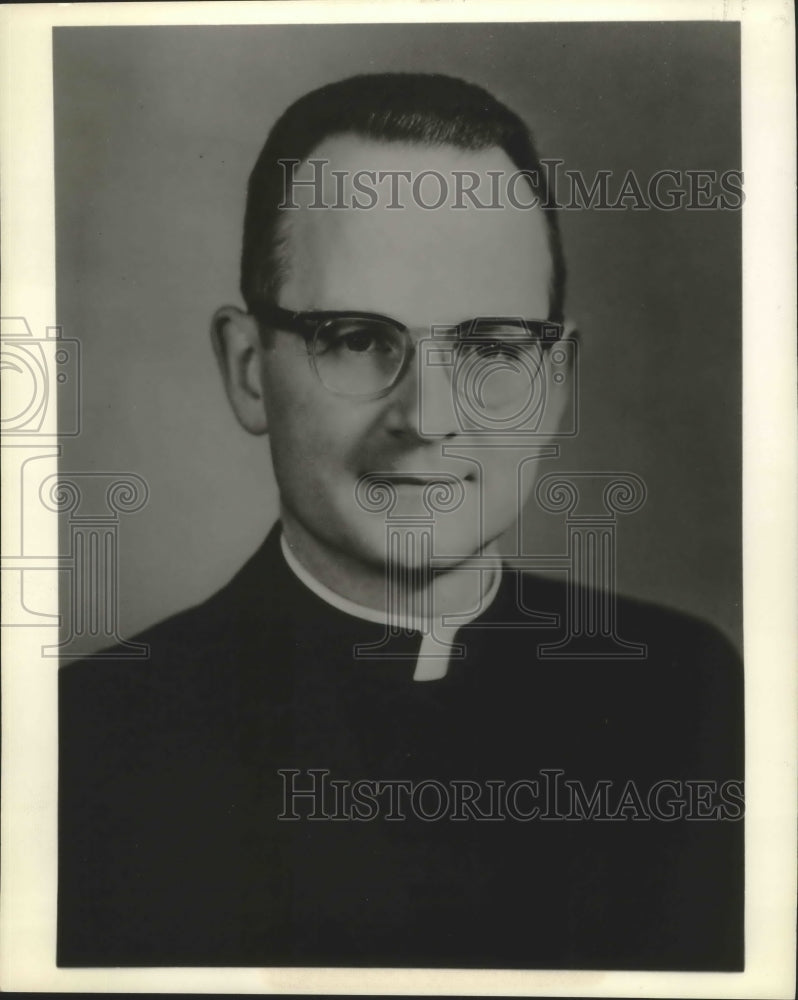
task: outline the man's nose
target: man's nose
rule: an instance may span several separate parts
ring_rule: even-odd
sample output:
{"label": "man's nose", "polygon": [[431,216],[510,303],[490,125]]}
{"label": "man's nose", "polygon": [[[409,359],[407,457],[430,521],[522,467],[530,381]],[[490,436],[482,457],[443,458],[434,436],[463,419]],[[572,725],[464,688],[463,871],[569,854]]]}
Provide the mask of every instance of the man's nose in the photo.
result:
{"label": "man's nose", "polygon": [[455,386],[453,381],[454,351],[452,347],[438,346],[421,340],[417,345],[404,376],[393,392],[395,428],[423,439],[449,438],[459,434],[461,430],[454,391]]}

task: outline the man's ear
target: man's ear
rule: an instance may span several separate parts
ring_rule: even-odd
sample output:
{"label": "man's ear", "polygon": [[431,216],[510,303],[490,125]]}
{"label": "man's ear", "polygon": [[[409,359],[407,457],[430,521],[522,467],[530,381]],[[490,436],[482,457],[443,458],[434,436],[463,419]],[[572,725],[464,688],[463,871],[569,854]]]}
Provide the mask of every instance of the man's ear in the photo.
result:
{"label": "man's ear", "polygon": [[580,339],[580,334],[573,320],[565,316],[563,323],[563,340],[572,342],[579,343]]}
{"label": "man's ear", "polygon": [[578,354],[581,338],[580,333],[575,323],[572,319],[565,317],[563,320],[563,334],[561,340],[565,349],[565,364],[559,366],[560,371],[565,373],[568,381],[571,382],[575,373],[574,369],[579,362]]}
{"label": "man's ear", "polygon": [[566,317],[563,322],[563,332],[561,340],[553,345],[546,353],[546,368],[547,390],[544,427],[551,433],[562,432],[566,424],[572,423],[578,402],[575,395],[578,391],[577,367],[579,363],[579,349],[580,335],[575,323]]}
{"label": "man's ear", "polygon": [[215,312],[211,326],[211,337],[214,353],[220,370],[227,395],[236,417],[243,428],[253,435],[261,435],[268,432],[261,366],[261,347],[258,326],[255,318],[232,306],[225,306]]}

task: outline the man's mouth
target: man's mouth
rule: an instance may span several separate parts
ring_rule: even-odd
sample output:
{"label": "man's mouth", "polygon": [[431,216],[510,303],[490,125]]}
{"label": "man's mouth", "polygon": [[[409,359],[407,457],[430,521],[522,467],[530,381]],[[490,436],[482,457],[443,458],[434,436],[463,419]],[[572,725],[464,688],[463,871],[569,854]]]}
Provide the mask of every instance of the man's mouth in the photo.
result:
{"label": "man's mouth", "polygon": [[462,483],[469,483],[477,481],[472,471],[462,476],[452,472],[442,472],[414,472],[410,473],[396,472],[374,473],[369,474],[369,478],[387,481],[394,485],[401,485],[426,486],[436,483],[446,484],[454,481]]}

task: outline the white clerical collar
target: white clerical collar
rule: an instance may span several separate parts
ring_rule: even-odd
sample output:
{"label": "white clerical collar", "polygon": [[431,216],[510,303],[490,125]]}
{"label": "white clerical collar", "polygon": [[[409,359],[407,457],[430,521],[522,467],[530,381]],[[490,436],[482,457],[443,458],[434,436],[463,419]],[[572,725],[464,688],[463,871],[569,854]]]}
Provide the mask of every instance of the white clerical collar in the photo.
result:
{"label": "white clerical collar", "polygon": [[[413,677],[415,681],[435,680],[444,677],[448,671],[449,655],[456,631],[482,614],[493,602],[499,589],[501,580],[501,561],[497,556],[485,566],[493,574],[490,586],[482,596],[476,609],[466,615],[458,615],[456,625],[444,624],[442,618],[434,622],[424,619],[418,619],[407,623],[407,627],[422,633],[422,640]],[[386,612],[364,606],[352,601],[333,591],[310,574],[293,553],[281,532],[280,545],[286,563],[300,582],[324,602],[346,614],[367,621],[388,626],[392,624]]]}

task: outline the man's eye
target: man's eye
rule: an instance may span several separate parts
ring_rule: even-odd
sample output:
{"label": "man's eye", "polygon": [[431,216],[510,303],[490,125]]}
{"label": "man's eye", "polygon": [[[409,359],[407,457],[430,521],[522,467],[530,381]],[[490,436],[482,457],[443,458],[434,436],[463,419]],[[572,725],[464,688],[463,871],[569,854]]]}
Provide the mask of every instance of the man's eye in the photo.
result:
{"label": "man's eye", "polygon": [[316,349],[323,353],[332,352],[339,354],[386,354],[397,351],[399,344],[397,333],[386,325],[368,324],[346,322],[332,325],[320,333]]}
{"label": "man's eye", "polygon": [[348,332],[338,337],[336,341],[336,346],[345,348],[353,352],[361,353],[379,349],[380,346],[378,338],[373,332],[367,329],[359,330]]}
{"label": "man's eye", "polygon": [[516,341],[497,339],[481,339],[470,344],[466,341],[464,345],[469,353],[486,358],[502,358],[517,359],[523,352],[523,345]]}

